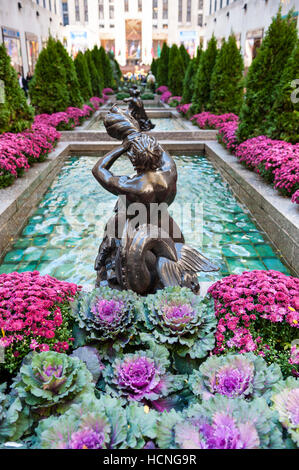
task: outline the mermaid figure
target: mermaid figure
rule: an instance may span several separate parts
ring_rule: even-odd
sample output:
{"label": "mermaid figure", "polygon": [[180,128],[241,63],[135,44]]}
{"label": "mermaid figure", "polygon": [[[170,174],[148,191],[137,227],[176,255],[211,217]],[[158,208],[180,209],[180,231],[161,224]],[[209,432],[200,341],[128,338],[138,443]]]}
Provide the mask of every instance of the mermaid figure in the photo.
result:
{"label": "mermaid figure", "polygon": [[123,100],[123,101],[128,104],[128,109],[132,116],[138,123],[141,131],[149,131],[155,128],[155,124],[149,119],[145,110],[143,102],[140,96],[141,93],[139,89],[135,84],[129,89],[130,97]]}
{"label": "mermaid figure", "polygon": [[[183,234],[169,213],[168,208],[175,199],[177,188],[177,171],[175,161],[159,144],[156,139],[140,131],[138,124],[130,114],[114,106],[106,116],[104,123],[107,131],[110,136],[122,141],[122,145],[111,151],[97,162],[92,171],[95,178],[105,189],[119,197],[114,210],[114,214],[107,223],[104,236],[95,264],[97,275],[96,287],[107,285],[120,290],[131,290],[141,295],[146,295],[168,286],[185,286],[199,294],[199,285],[196,273],[201,271],[210,272],[219,269],[196,250],[186,245]],[[134,176],[115,176],[110,169],[116,161],[126,153],[135,170]],[[159,207],[159,211],[152,210]]]}

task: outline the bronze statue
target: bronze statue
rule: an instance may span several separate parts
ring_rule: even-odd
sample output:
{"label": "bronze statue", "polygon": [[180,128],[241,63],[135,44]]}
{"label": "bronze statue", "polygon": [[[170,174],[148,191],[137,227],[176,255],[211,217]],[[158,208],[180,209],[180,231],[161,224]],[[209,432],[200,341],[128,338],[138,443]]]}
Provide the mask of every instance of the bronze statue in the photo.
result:
{"label": "bronze statue", "polygon": [[[138,124],[130,114],[114,106],[106,116],[104,123],[109,135],[124,142],[98,161],[92,171],[94,176],[103,187],[113,194],[119,196],[114,215],[108,222],[95,264],[97,275],[97,286],[108,285],[113,288],[131,290],[142,295],[156,292],[158,289],[169,286],[185,286],[191,288],[195,293],[199,293],[199,285],[196,273],[201,271],[210,272],[219,269],[196,250],[186,245],[183,235],[177,225],[168,212],[168,208],[176,197],[177,171],[175,162],[153,137],[140,132]],[[118,158],[127,154],[137,174],[130,176],[116,176],[111,172],[111,168]]]}
{"label": "bronze statue", "polygon": [[141,131],[148,131],[153,130],[155,126],[148,117],[145,111],[142,99],[140,97],[140,92],[139,88],[134,84],[129,91],[130,95],[130,98],[125,98],[123,101],[128,104],[128,109],[132,116],[138,123]]}

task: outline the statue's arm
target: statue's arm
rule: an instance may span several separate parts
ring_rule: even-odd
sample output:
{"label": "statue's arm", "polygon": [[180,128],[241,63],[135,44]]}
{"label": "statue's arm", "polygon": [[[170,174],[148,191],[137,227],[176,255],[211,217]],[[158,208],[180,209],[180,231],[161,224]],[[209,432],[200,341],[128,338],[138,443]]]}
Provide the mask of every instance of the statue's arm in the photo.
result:
{"label": "statue's arm", "polygon": [[109,153],[100,159],[93,168],[92,171],[94,177],[101,185],[105,187],[105,185],[113,175],[109,170],[118,158],[124,154],[127,150],[125,146],[120,146]]}

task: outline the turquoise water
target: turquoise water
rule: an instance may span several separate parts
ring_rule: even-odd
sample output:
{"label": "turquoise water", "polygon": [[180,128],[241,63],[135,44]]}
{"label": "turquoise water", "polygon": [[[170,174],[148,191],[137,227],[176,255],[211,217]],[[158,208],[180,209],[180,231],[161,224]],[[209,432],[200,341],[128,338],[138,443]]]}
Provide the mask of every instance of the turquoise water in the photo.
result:
{"label": "turquoise water", "polygon": [[[185,128],[181,122],[177,119],[171,118],[154,118],[150,120],[155,124],[156,128],[153,130],[158,131],[172,131],[181,130],[185,129]],[[92,130],[105,131],[103,120],[99,120],[89,126],[89,130]]]}
{"label": "turquoise water", "polygon": [[[44,274],[49,274],[62,280],[67,280],[82,284],[93,284],[95,280],[94,262],[107,220],[111,215],[117,198],[102,189],[92,176],[91,169],[96,161],[95,157],[72,157],[65,164],[60,174],[55,180],[27,225],[0,267],[0,273],[15,271],[28,271],[37,270]],[[272,269],[288,273],[286,268],[266,240],[264,234],[260,232],[251,218],[237,202],[226,184],[205,157],[187,157],[175,157],[178,170],[178,190],[175,202],[171,207],[173,216],[184,232],[187,243],[200,250],[203,254],[216,262],[220,267],[220,273],[201,273],[199,277],[200,281],[213,281],[231,273],[241,273],[246,270],[261,269]],[[132,174],[133,170],[128,159],[120,159],[114,167],[116,174]],[[196,217],[191,224],[191,213]]]}

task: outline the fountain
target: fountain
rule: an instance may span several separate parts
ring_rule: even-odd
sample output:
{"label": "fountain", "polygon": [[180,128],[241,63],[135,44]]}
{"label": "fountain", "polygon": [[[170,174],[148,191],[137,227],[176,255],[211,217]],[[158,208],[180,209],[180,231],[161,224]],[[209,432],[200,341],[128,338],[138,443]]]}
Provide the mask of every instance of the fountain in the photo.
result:
{"label": "fountain", "polygon": [[[98,161],[92,171],[95,178],[106,190],[119,197],[114,210],[114,214],[107,223],[103,240],[100,246],[95,265],[97,276],[96,287],[105,286],[121,290],[132,290],[141,295],[146,295],[168,286],[188,287],[195,293],[199,293],[200,288],[196,273],[202,271],[207,272],[218,271],[218,267],[196,250],[186,245],[182,232],[168,212],[168,208],[174,200],[176,195],[177,173],[176,165],[173,159],[159,144],[156,139],[140,131],[138,122],[128,113],[114,105],[105,117],[105,127],[110,136],[122,141],[121,145],[110,152]],[[128,156],[136,172],[134,176],[117,176],[110,170],[114,163],[124,154]]]}

